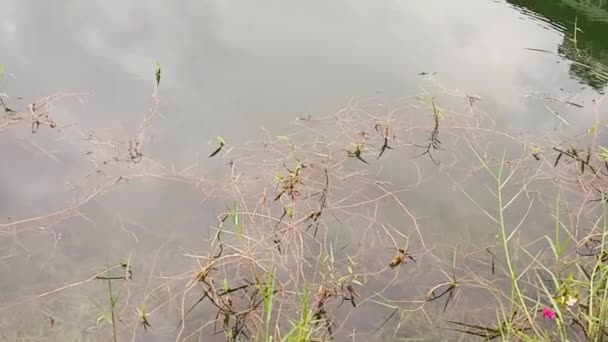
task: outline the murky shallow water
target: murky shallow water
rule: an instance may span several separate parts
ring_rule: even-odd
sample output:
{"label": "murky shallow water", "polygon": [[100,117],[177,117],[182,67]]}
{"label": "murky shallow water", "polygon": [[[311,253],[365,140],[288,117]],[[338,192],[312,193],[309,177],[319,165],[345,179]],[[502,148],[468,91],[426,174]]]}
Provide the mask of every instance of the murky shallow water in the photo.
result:
{"label": "murky shallow water", "polygon": [[[492,225],[454,184],[461,184],[472,197],[491,206],[484,176],[463,137],[474,138],[473,145],[498,156],[506,148],[516,158],[529,155],[519,143],[555,141],[588,128],[606,109],[594,106],[606,82],[573,63],[606,62],[606,9],[569,1],[543,6],[527,1],[500,2],[473,0],[465,2],[440,1],[367,3],[363,2],[270,2],[140,3],[106,2],[52,5],[25,1],[4,3],[0,19],[0,62],[5,66],[1,92],[7,94],[6,105],[24,115],[28,105],[52,94],[79,92],[53,102],[50,109],[58,128],[42,127],[32,136],[29,117],[0,131],[0,152],[5,166],[0,171],[1,225],[0,312],[3,340],[108,340],[109,326],[95,327],[95,320],[104,310],[105,283],[97,280],[85,282],[107,266],[131,257],[134,281],[120,285],[120,335],[132,340],[225,339],[208,329],[193,334],[203,323],[215,320],[215,312],[207,307],[193,312],[181,334],[177,328],[182,313],[197,295],[182,301],[180,292],[193,277],[197,261],[183,254],[207,255],[219,214],[237,202],[255,207],[266,188],[268,198],[274,196],[273,179],[283,162],[290,163],[289,142],[276,136],[287,136],[305,146],[295,154],[325,153],[323,145],[336,152],[350,147],[360,129],[373,134],[375,118],[394,114],[397,147],[380,159],[368,154],[369,166],[342,156],[331,179],[339,183],[331,198],[334,214],[325,220],[324,247],[333,240],[341,258],[351,257],[371,275],[360,291],[364,300],[354,311],[347,302],[337,310],[338,340],[429,337],[428,315],[442,318],[442,306],[416,311],[429,287],[446,280],[441,272],[425,272],[440,265],[450,268],[451,246],[469,243],[482,249],[495,243]],[[435,95],[446,117],[441,137],[445,150],[435,152],[441,166],[435,166],[415,144],[424,144],[431,125],[431,107],[415,97]],[[408,236],[416,260],[397,272],[380,272]],[[413,311],[404,327],[392,320],[376,331],[393,309],[376,303],[385,299]],[[547,219],[535,216],[526,221],[526,237],[531,240],[546,233]],[[147,334],[137,325],[134,309],[143,301],[149,306],[152,329]],[[471,313],[486,309],[478,292],[473,296],[460,295],[456,304]],[[361,110],[353,120],[324,119],[349,104]],[[320,258],[320,245],[305,233],[311,265]],[[129,163],[134,140],[142,141],[143,163]],[[163,67],[158,96],[152,96],[155,61]],[[218,157],[208,158],[219,134],[229,143]],[[577,39],[578,53],[572,54],[573,18],[585,33]],[[527,211],[526,202],[510,213],[514,221]],[[229,160],[236,166],[238,180],[230,176]],[[482,98],[471,107],[466,95]],[[517,178],[534,173],[534,166]],[[491,130],[509,132],[508,138]],[[547,210],[541,203],[534,210]],[[272,215],[281,216],[276,206]]]}

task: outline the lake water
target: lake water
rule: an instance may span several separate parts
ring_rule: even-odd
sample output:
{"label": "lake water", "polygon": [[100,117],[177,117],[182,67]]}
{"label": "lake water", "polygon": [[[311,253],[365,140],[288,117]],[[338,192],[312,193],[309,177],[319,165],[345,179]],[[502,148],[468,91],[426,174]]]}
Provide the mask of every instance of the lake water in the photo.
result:
{"label": "lake water", "polygon": [[[428,337],[434,327],[416,307],[430,285],[445,280],[442,272],[428,273],[442,255],[450,266],[451,246],[468,242],[484,247],[494,241],[495,232],[484,215],[453,185],[461,181],[472,196],[487,201],[484,175],[472,181],[475,159],[463,139],[466,126],[509,132],[509,136],[477,135],[474,144],[498,152],[507,149],[521,158],[520,142],[564,138],[584,131],[606,116],[601,100],[607,81],[604,65],[608,65],[608,2],[563,0],[554,2],[469,0],[465,1],[432,0],[428,1],[264,1],[133,2],[115,1],[66,2],[2,1],[0,15],[0,64],[4,67],[0,87],[7,110],[0,122],[0,276],[0,339],[8,341],[109,341],[112,331],[106,323],[96,327],[96,319],[107,310],[106,283],[90,277],[130,256],[134,275],[130,286],[117,279],[121,341],[224,340],[224,335],[197,328],[216,319],[213,308],[198,307],[180,333],[181,313],[193,303],[180,293],[194,275],[197,260],[184,255],[206,255],[220,215],[226,208],[258,201],[265,188],[274,197],[273,178],[283,162],[292,163],[284,135],[306,146],[297,153],[305,154],[335,138],[334,150],[348,149],[360,129],[373,133],[374,115],[383,116],[393,110],[401,140],[382,159],[368,154],[369,166],[350,158],[343,165],[328,162],[341,185],[331,197],[336,217],[328,216],[324,237],[357,259],[371,275],[361,297],[370,299],[351,312],[349,302],[336,311],[337,340],[383,340]],[[441,163],[437,166],[414,144],[425,144],[426,128],[413,132],[410,127],[432,126],[429,98],[434,95],[446,114],[443,149],[433,154]],[[420,257],[398,273],[375,274],[375,268],[384,267],[402,241],[385,241],[369,231],[373,223],[397,236],[410,236],[412,252]],[[414,319],[399,327],[394,320],[382,325],[393,309],[376,304],[375,293],[407,308]],[[147,302],[152,327],[146,333],[137,322],[135,307]],[[544,234],[545,219],[532,217],[528,225],[530,239]],[[306,256],[313,265],[323,247],[308,235],[300,244],[315,251]],[[217,156],[208,159],[219,135],[228,143]],[[480,309],[482,299],[460,299],[456,304]],[[32,135],[31,103],[41,122]],[[382,196],[393,199],[376,205],[358,204]],[[385,190],[387,185],[389,181],[393,189],[408,189],[391,197]],[[154,76],[157,61],[162,73],[157,91]],[[261,141],[275,141],[277,148],[265,149]],[[57,127],[49,127],[45,111],[50,114]],[[524,202],[512,218],[528,208]],[[339,121],[331,116],[345,108]],[[357,174],[362,168],[370,178]]]}

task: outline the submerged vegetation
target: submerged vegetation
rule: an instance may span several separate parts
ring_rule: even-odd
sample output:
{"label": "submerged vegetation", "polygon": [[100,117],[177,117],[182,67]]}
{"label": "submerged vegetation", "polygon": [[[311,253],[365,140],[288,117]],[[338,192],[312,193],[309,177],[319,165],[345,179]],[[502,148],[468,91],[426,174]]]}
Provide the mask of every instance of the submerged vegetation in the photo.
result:
{"label": "submerged vegetation", "polygon": [[[356,339],[471,338],[533,341],[572,340],[602,341],[608,336],[608,195],[604,189],[608,170],[606,147],[600,145],[606,126],[604,121],[593,122],[592,128],[557,142],[550,136],[521,139],[487,125],[494,120],[480,110],[481,97],[449,94],[444,101],[460,96],[470,113],[439,108],[440,96],[418,98],[420,102],[373,112],[377,99],[354,101],[334,115],[295,121],[307,134],[275,137],[268,133],[261,143],[229,149],[221,156],[229,162],[223,185],[205,182],[191,170],[174,171],[143,153],[149,140],[142,133],[127,141],[125,153],[94,164],[104,181],[74,205],[61,211],[60,217],[82,212],[83,203],[143,177],[192,185],[233,202],[218,217],[218,225],[209,226],[208,247],[180,253],[185,265],[194,260],[195,268],[172,276],[154,276],[154,265],[147,276],[135,269],[157,261],[129,259],[84,280],[11,303],[0,308],[4,312],[40,302],[52,309],[55,296],[98,279],[105,282],[106,292],[90,298],[99,315],[91,332],[120,341],[147,335],[167,336],[179,340],[218,340],[309,341]],[[432,187],[452,187],[450,199],[462,198],[469,222],[479,224],[479,233],[493,232],[494,240],[443,240],[431,226],[435,221],[416,216],[414,200],[426,198],[439,204]],[[35,102],[17,116],[4,117],[4,128],[18,129],[26,115],[52,129],[48,107],[60,94]],[[416,172],[416,182],[403,187],[382,178],[380,164],[398,163]],[[3,229],[25,230],[54,218],[50,215],[5,223]],[[219,157],[226,140],[217,137],[218,146],[209,157]],[[50,315],[51,323],[44,331],[60,329],[56,314]],[[484,180],[486,195],[469,185]],[[500,149],[487,149],[487,140],[502,144]],[[154,107],[143,121],[148,125],[156,115]],[[436,176],[422,176],[434,169],[441,172]],[[141,276],[146,284],[143,289],[137,281]],[[367,154],[377,156],[375,161],[365,159]]]}
{"label": "submerged vegetation", "polygon": [[[608,341],[608,120],[604,119],[603,94],[592,103],[594,118],[581,132],[570,132],[570,123],[554,110],[556,132],[533,135],[515,133],[497,128],[496,117],[485,112],[483,98],[435,87],[424,95],[407,99],[404,103],[386,104],[378,97],[352,100],[334,114],[296,118],[292,135],[277,135],[265,130],[262,139],[238,146],[218,135],[211,153],[203,151],[207,163],[223,161],[217,178],[197,165],[182,168],[156,157],[151,130],[160,120],[161,67],[157,62],[153,75],[154,90],[150,107],[138,126],[124,136],[102,135],[70,124],[53,103],[87,94],[53,94],[13,111],[1,96],[0,132],[7,135],[25,131],[30,135],[56,134],[69,140],[70,154],[80,156],[87,172],[72,189],[68,204],[39,216],[8,219],[0,224],[8,255],[2,257],[12,268],[15,250],[24,249],[34,261],[47,258],[30,251],[21,240],[31,234],[52,238],[54,254],[64,225],[96,226],[101,210],[112,195],[128,199],[118,205],[130,215],[137,204],[151,199],[144,192],[150,188],[176,189],[193,196],[194,210],[217,214],[210,225],[195,215],[193,232],[180,240],[176,227],[182,217],[166,202],[153,202],[149,224],[162,226],[159,233],[127,216],[112,222],[124,236],[102,233],[88,242],[109,257],[76,281],[51,288],[34,287],[22,293],[17,279],[0,305],[0,339],[12,341],[52,337],[56,340],[101,340],[256,341],[404,340]],[[51,262],[32,279],[61,278]],[[54,163],[61,159],[56,148],[35,146]],[[141,252],[148,238],[155,243],[153,253]],[[43,314],[24,321],[16,312]],[[72,236],[64,239],[77,244],[86,237]],[[68,261],[86,254],[60,255]],[[567,107],[577,103],[569,100],[556,101]],[[66,272],[65,277],[73,278],[78,272]]]}

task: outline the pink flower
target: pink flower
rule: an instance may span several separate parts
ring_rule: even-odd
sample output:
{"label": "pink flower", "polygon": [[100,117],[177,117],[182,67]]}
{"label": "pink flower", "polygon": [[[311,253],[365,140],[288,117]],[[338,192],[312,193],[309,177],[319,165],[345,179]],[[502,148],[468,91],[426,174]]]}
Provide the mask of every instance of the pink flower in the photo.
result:
{"label": "pink flower", "polygon": [[542,310],[542,313],[543,317],[550,319],[554,319],[556,316],[556,314],[554,310],[548,307],[544,307]]}

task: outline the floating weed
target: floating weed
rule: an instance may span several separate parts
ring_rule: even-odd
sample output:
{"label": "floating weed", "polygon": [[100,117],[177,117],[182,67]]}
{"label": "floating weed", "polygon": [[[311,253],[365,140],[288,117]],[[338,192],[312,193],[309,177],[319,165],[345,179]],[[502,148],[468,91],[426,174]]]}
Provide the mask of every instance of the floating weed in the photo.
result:
{"label": "floating weed", "polygon": [[123,268],[125,272],[124,278],[122,279],[131,281],[133,277],[132,265],[131,262],[131,257],[127,258],[127,259],[120,263],[121,268]]}
{"label": "floating weed", "polygon": [[224,139],[220,136],[218,136],[217,135],[216,140],[219,146],[209,155],[209,158],[213,157],[219,153],[222,149],[226,143]]}
{"label": "floating weed", "polygon": [[[444,305],[443,310],[445,312],[450,302],[454,299],[455,293],[460,284],[456,277],[455,271],[456,263],[456,250],[454,250],[453,253],[451,271],[451,275],[447,275],[444,271],[442,271],[448,279],[448,281],[437,285],[429,290],[425,297],[426,302],[431,302],[439,299],[446,295],[448,295]],[[440,291],[438,290],[443,289]],[[439,293],[436,292],[439,291]]]}
{"label": "floating weed", "polygon": [[339,306],[341,306],[345,301],[349,301],[354,308],[358,307],[357,306],[355,299],[360,296],[358,292],[354,289],[353,284],[361,286],[364,284],[357,280],[357,276],[354,271],[356,266],[355,261],[349,256],[347,256],[348,261],[347,268],[347,274],[342,276],[338,278],[337,283],[340,289],[340,293],[342,298],[341,302]]}
{"label": "floating weed", "polygon": [[[31,130],[32,134],[36,134],[40,126],[41,125],[45,125],[51,128],[55,128],[57,124],[50,112],[50,107],[53,100],[56,96],[48,96],[40,100],[33,102],[28,105],[28,109],[31,115]],[[6,106],[5,109],[6,112]]]}
{"label": "floating weed", "polygon": [[159,62],[156,62],[155,67],[155,77],[156,87],[158,87],[160,83],[161,79],[161,66]]}
{"label": "floating weed", "polygon": [[540,161],[540,157],[539,157],[541,152],[541,148],[537,146],[533,146],[535,147],[532,147],[532,153],[531,153],[535,160]]}
{"label": "floating weed", "polygon": [[[11,115],[16,113],[15,111],[8,107],[7,106],[3,98],[5,95],[4,93],[0,93],[0,106],[2,107],[3,113],[4,114],[6,114]],[[13,120],[20,120],[15,117]]]}
{"label": "floating weed", "polygon": [[572,159],[577,163],[580,163],[580,173],[584,174],[586,168],[588,168],[594,175],[599,176],[594,166],[590,164],[591,160],[592,153],[589,147],[586,152],[575,148],[571,147],[567,150],[563,150],[556,147],[552,148],[559,153],[554,163],[554,167],[556,167],[561,159],[564,155]]}
{"label": "floating weed", "polygon": [[[214,261],[209,261],[197,274],[195,280],[202,285],[203,295],[184,313],[178,326],[182,326],[187,315],[197,306],[207,299],[207,302],[216,309],[215,328],[217,332],[217,324],[221,323],[223,332],[228,340],[238,340],[241,336],[249,339],[249,334],[246,330],[248,316],[258,308],[265,300],[264,294],[268,294],[263,283],[250,281],[243,277],[245,284],[238,286],[231,287],[225,277],[220,288],[216,287],[212,271],[218,271],[214,266],[218,259]],[[248,298],[249,300],[246,307],[242,307],[235,298]],[[278,290],[272,290],[272,296]]]}
{"label": "floating weed", "polygon": [[286,165],[283,165],[285,169],[288,173],[287,176],[281,176],[277,185],[278,193],[273,201],[278,201],[285,193],[293,201],[300,193],[296,190],[296,186],[301,183],[301,178],[300,174],[302,170],[306,167],[303,163],[298,160],[296,166],[294,170],[290,170]]}
{"label": "floating weed", "polygon": [[[584,108],[584,106],[580,104],[574,102],[562,100],[551,97],[546,97],[545,99],[552,102],[557,102],[566,104],[573,107],[580,108]],[[589,133],[589,129],[587,132]]]}
{"label": "floating weed", "polygon": [[336,294],[335,290],[334,290],[321,284],[317,293],[317,298],[316,302],[314,306],[315,310],[313,314],[313,319],[316,325],[320,324],[324,327],[328,334],[330,339],[333,339],[333,321],[330,316],[326,308],[326,305],[329,299],[334,298]]}
{"label": "floating weed", "polygon": [[501,321],[497,326],[485,326],[469,324],[455,321],[446,321],[449,323],[457,325],[463,328],[445,328],[443,329],[459,332],[470,335],[481,337],[483,337],[485,341],[491,341],[497,338],[507,336],[511,334],[519,335],[518,337],[525,339],[525,332],[531,328],[515,326],[510,321]]}
{"label": "floating weed", "polygon": [[307,219],[311,221],[306,228],[307,232],[311,227],[315,227],[313,234],[313,238],[316,238],[321,218],[327,206],[327,199],[329,191],[330,186],[329,173],[326,167],[324,170],[324,182],[323,187],[320,193],[318,204],[318,209],[312,211],[308,214]]}
{"label": "floating weed", "polygon": [[426,145],[415,145],[426,150],[418,156],[428,155],[431,160],[434,164],[439,165],[439,163],[433,156],[433,151],[442,149],[441,146],[442,143],[439,139],[439,123],[443,118],[443,109],[436,105],[435,101],[435,97],[430,97],[430,102],[432,109],[433,126],[432,130],[428,132],[430,136],[426,139],[428,141]]}
{"label": "floating weed", "polygon": [[[196,273],[195,280],[209,287],[211,287],[210,283],[208,279],[212,271],[216,271],[218,269],[213,266],[214,264],[213,262],[209,262],[204,266],[200,267],[199,271]],[[208,292],[204,290],[204,294],[183,314],[182,318],[177,326],[181,326],[184,322],[186,318],[194,308],[200,304],[208,296]]]}
{"label": "floating weed", "polygon": [[146,309],[144,304],[143,303],[137,306],[136,311],[141,325],[147,333],[149,327],[150,328],[151,328],[151,324],[149,322],[148,318],[148,314],[146,313]]}
{"label": "floating weed", "polygon": [[388,145],[389,141],[389,139],[394,139],[394,133],[391,137],[391,132],[390,127],[388,122],[384,123],[377,123],[374,127],[375,131],[381,136],[383,140],[383,144],[381,147],[380,152],[377,157],[379,159],[384,154],[387,149],[394,149]]}
{"label": "floating weed", "polygon": [[361,161],[366,164],[369,164],[362,156],[364,149],[363,143],[359,142],[358,142],[354,144],[352,152],[351,150],[347,150],[347,153],[348,157],[355,158]]}
{"label": "floating weed", "polygon": [[481,97],[474,95],[467,95],[465,96],[470,108],[472,109],[474,104],[478,101],[481,101],[482,99]]}

